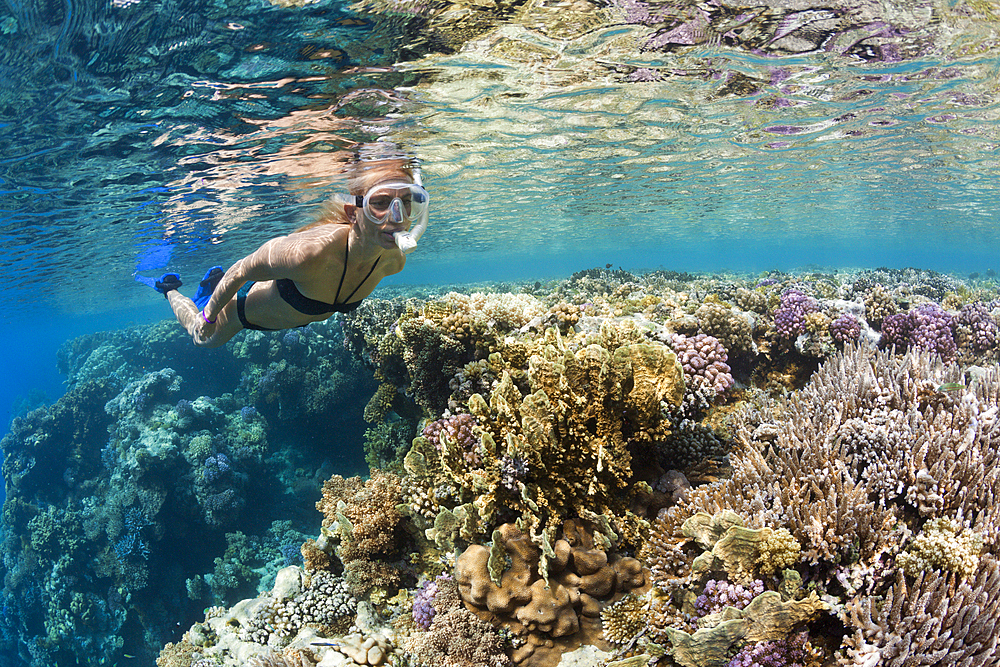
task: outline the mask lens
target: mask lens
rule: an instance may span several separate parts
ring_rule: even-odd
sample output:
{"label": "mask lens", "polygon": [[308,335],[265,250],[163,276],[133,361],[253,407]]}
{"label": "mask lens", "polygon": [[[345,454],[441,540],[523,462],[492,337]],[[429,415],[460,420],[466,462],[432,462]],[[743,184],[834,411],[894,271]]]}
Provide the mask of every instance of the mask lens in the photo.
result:
{"label": "mask lens", "polygon": [[396,221],[411,220],[419,216],[426,210],[428,199],[427,192],[420,185],[404,183],[386,183],[375,186],[364,198],[364,207],[365,213],[371,220],[380,224],[385,222],[390,217]]}

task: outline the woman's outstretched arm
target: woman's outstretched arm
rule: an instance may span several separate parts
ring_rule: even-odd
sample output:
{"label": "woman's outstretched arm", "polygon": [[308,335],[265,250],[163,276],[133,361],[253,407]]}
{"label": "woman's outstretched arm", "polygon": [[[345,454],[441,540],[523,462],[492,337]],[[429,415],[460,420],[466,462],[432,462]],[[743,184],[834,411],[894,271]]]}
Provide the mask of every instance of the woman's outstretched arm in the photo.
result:
{"label": "woman's outstretched arm", "polygon": [[205,317],[213,322],[228,302],[234,298],[242,286],[251,280],[256,282],[286,278],[294,279],[309,268],[305,266],[311,258],[315,257],[320,249],[319,244],[290,236],[274,238],[264,244],[254,252],[238,261],[225,272],[204,310]]}

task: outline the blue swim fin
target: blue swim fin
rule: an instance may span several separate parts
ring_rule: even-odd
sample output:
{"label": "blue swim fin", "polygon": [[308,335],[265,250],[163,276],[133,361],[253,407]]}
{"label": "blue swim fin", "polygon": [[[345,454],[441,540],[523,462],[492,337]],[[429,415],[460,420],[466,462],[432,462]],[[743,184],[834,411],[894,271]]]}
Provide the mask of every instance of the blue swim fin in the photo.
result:
{"label": "blue swim fin", "polygon": [[205,308],[215,288],[221,280],[224,274],[222,267],[217,266],[211,268],[205,275],[203,279],[200,283],[197,291],[193,299],[194,303],[201,309]]}
{"label": "blue swim fin", "polygon": [[178,273],[164,273],[159,279],[154,282],[153,286],[156,291],[166,296],[169,291],[178,289],[183,284]]}

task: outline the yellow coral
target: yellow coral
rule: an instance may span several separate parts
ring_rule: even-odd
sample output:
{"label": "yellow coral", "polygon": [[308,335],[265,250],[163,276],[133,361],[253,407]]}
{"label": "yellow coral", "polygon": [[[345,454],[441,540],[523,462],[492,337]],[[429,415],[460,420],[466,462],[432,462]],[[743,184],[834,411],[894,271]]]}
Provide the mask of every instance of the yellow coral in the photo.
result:
{"label": "yellow coral", "polygon": [[770,532],[764,540],[758,544],[758,552],[757,563],[761,572],[769,574],[793,565],[799,560],[801,553],[801,546],[788,529],[780,528]]}
{"label": "yellow coral", "polygon": [[983,535],[970,530],[962,530],[958,524],[947,518],[939,518],[928,521],[921,532],[905,550],[897,556],[897,563],[908,575],[917,576],[923,571],[938,568],[969,576],[976,572],[983,545]]}
{"label": "yellow coral", "polygon": [[383,421],[391,407],[396,394],[396,388],[391,384],[382,382],[364,409],[363,418],[370,423],[378,423]]}
{"label": "yellow coral", "polygon": [[627,642],[640,632],[646,625],[646,605],[643,600],[629,592],[620,600],[601,611],[602,626],[605,639],[613,643],[621,645]]}
{"label": "yellow coral", "polygon": [[829,317],[819,311],[805,314],[805,325],[808,332],[822,334],[828,332],[831,321]]}

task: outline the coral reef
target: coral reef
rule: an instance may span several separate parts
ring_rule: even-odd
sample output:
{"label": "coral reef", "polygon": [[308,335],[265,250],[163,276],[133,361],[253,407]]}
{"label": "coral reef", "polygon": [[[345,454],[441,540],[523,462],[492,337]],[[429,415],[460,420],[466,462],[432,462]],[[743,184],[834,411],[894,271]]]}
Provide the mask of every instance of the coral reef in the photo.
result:
{"label": "coral reef", "polygon": [[[721,664],[720,647],[755,637],[724,620],[709,636],[704,625],[691,635],[684,621],[685,601],[705,593],[704,575],[724,572],[730,588],[772,571],[783,571],[782,580],[764,578],[770,590],[754,597],[741,616],[763,597],[788,590],[796,600],[799,578],[838,602],[843,644],[826,647],[858,660],[875,651],[901,661],[907,657],[935,655],[950,641],[949,657],[966,656],[972,664],[991,664],[997,638],[985,639],[1000,620],[996,568],[998,514],[991,499],[997,483],[997,445],[1000,440],[996,368],[972,389],[956,383],[960,370],[921,350],[901,356],[869,347],[849,347],[821,367],[804,389],[770,409],[747,409],[733,422],[738,440],[731,454],[732,477],[687,491],[687,501],[662,512],[644,552],[657,586],[669,591],[672,602],[658,606],[653,635],[670,639],[671,655],[682,664]],[[919,630],[920,618],[948,618],[947,627]],[[783,640],[794,627],[786,626],[784,632],[765,631],[756,641]],[[946,391],[961,386],[960,397]],[[969,604],[982,605],[969,615]],[[774,527],[788,531],[781,538]]]}
{"label": "coral reef", "polygon": [[[609,268],[582,271],[567,280],[503,287],[508,291],[391,288],[392,299],[370,298],[346,317],[290,332],[248,332],[192,365],[189,345],[172,326],[143,327],[76,339],[59,352],[70,390],[59,400],[18,417],[5,440],[3,649],[31,666],[134,657],[150,663],[158,646],[163,667],[418,665],[552,665],[565,658],[618,665],[866,664],[956,661],[971,665],[996,664],[1000,601],[1000,513],[995,502],[1000,446],[997,286],[914,269],[827,273],[698,276],[662,271],[639,274]],[[179,642],[171,632],[180,621],[191,626]]]}
{"label": "coral reef", "polygon": [[[124,652],[150,663],[179,620],[192,617],[207,606],[231,603],[268,584],[305,537],[282,515],[303,496],[319,491],[316,475],[328,453],[305,449],[295,441],[296,427],[276,429],[279,414],[253,398],[263,370],[280,356],[288,369],[296,363],[351,372],[358,369],[333,328],[313,325],[292,341],[279,334],[261,334],[230,349],[204,351],[195,365],[189,341],[172,322],[85,336],[66,343],[59,351],[59,367],[67,376],[68,392],[56,402],[17,419],[4,439],[6,492],[3,519],[4,576],[3,652],[27,664],[42,665],[122,659]],[[329,427],[342,428],[344,438],[361,435],[360,402],[353,420],[342,415],[351,401],[328,376],[322,383],[339,394],[336,404],[312,404]],[[313,409],[307,400],[288,414]],[[296,391],[313,392],[317,387],[307,384]]]}

